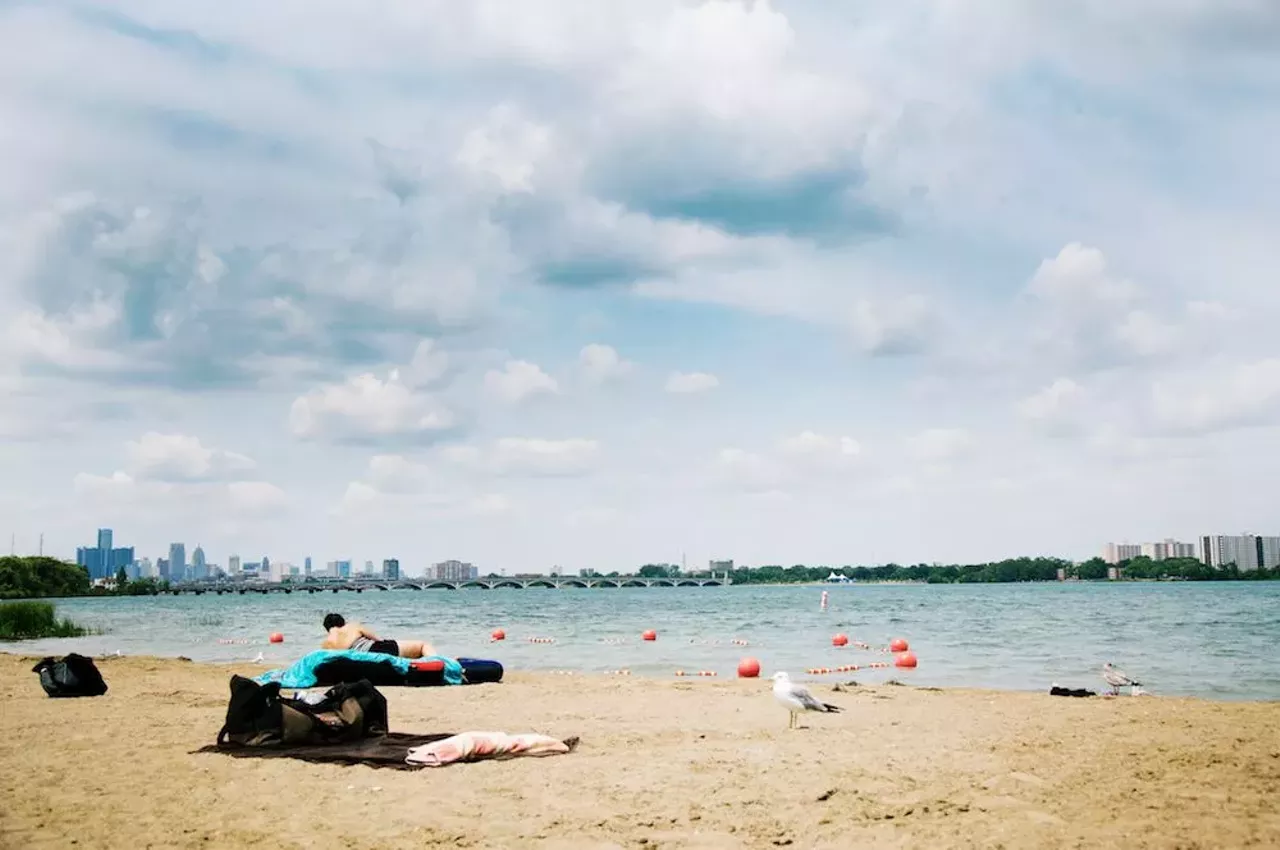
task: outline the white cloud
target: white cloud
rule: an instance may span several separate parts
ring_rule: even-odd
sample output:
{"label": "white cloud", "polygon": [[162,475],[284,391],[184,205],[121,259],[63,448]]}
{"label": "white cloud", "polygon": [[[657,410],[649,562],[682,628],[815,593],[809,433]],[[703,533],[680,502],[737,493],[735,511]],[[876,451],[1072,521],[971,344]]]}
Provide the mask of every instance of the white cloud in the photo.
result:
{"label": "white cloud", "polygon": [[401,380],[397,371],[393,369],[385,380],[370,373],[357,375],[340,384],[328,385],[296,398],[289,409],[289,424],[293,435],[306,439],[323,438],[340,440],[397,437],[432,437],[456,425],[456,418],[449,409],[432,397],[416,391]]}
{"label": "white cloud", "polygon": [[529,398],[541,395],[554,395],[560,393],[557,381],[535,364],[524,360],[508,360],[502,370],[490,370],[485,374],[484,381],[486,390],[506,403],[517,404]]}
{"label": "white cloud", "polygon": [[1204,433],[1246,426],[1280,426],[1280,359],[1268,358],[1251,362],[1238,363],[1225,367],[1205,369],[1161,380],[1151,389],[1152,411],[1157,427],[1175,433]]}
{"label": "white cloud", "polygon": [[499,438],[490,446],[452,446],[442,450],[442,456],[452,463],[499,475],[528,476],[579,476],[591,472],[601,454],[600,445],[596,440],[583,438],[554,439],[515,437]]}
{"label": "white cloud", "polygon": [[972,450],[975,441],[971,433],[963,429],[931,428],[918,433],[908,438],[908,446],[917,459],[932,462],[952,460]]}
{"label": "white cloud", "polygon": [[852,459],[862,454],[862,446],[854,439],[847,436],[835,437],[820,434],[807,430],[795,436],[784,438],[780,443],[780,450],[785,455],[800,458],[810,458],[828,462],[839,459]]}
{"label": "white cloud", "polygon": [[282,489],[268,482],[260,481],[236,481],[226,485],[232,509],[237,512],[257,518],[282,512],[288,506],[288,497]]}
{"label": "white cloud", "polygon": [[855,337],[864,352],[875,355],[888,355],[917,353],[927,346],[934,321],[929,302],[923,296],[915,295],[893,300],[884,299],[876,303],[864,298],[858,300],[854,306],[851,322]]}
{"label": "white cloud", "polygon": [[256,468],[255,462],[242,454],[204,446],[198,437],[176,434],[164,434],[156,432],[147,432],[137,440],[126,444],[132,470],[139,479],[167,481],[196,481],[232,477]]}
{"label": "white cloud", "polygon": [[1073,242],[1063,247],[1056,257],[1042,261],[1028,285],[1028,292],[1061,308],[1083,311],[1091,313],[1121,307],[1131,302],[1136,296],[1136,287],[1129,281],[1117,278],[1110,274],[1105,257],[1099,249]]}
{"label": "white cloud", "polygon": [[1071,378],[1058,378],[1049,385],[1018,402],[1016,408],[1019,415],[1029,421],[1053,431],[1075,426],[1081,413],[1081,408],[1085,398],[1085,390]]}
{"label": "white cloud", "polygon": [[668,378],[664,387],[666,392],[676,394],[697,394],[707,392],[716,388],[721,384],[715,375],[703,372],[694,372],[690,373],[674,372]]}
{"label": "white cloud", "polygon": [[593,342],[583,347],[579,354],[580,367],[590,384],[599,384],[625,376],[633,370],[633,364],[621,358],[613,347]]}

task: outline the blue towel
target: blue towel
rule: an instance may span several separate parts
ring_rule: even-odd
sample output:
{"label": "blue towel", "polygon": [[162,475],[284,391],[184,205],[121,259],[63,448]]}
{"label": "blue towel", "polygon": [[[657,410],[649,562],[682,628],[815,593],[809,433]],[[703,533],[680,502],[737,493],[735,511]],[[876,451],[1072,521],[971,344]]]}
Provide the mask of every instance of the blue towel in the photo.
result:
{"label": "blue towel", "polygon": [[456,660],[441,656],[430,656],[413,660],[388,654],[349,650],[318,650],[307,654],[286,669],[269,671],[255,678],[258,683],[279,682],[282,688],[307,688],[317,686],[316,668],[327,661],[340,657],[356,661],[389,664],[402,674],[407,674],[413,661],[428,661],[437,660],[444,663],[443,677],[447,684],[458,685],[462,683],[463,668]]}

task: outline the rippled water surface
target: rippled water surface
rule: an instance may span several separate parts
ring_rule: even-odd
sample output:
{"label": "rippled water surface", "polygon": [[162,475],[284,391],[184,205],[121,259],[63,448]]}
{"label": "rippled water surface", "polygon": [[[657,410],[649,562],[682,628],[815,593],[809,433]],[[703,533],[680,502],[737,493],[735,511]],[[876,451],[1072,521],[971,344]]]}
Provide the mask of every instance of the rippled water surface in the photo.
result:
{"label": "rippled water surface", "polygon": [[[283,666],[320,644],[322,615],[333,609],[363,622],[385,637],[428,639],[447,655],[495,658],[513,670],[629,670],[635,675],[671,675],[677,670],[712,670],[730,677],[744,654],[760,659],[764,676],[779,668],[801,675],[805,669],[884,660],[887,656],[850,648],[834,649],[829,638],[838,631],[876,646],[904,636],[920,659],[916,671],[868,670],[840,676],[870,682],[895,677],[915,684],[1041,690],[1053,683],[1101,689],[1098,669],[1107,659],[1141,679],[1151,693],[1193,695],[1219,699],[1280,699],[1280,582],[1240,583],[1084,583],[1009,585],[881,585],[770,587],[410,591],[177,596],[58,600],[59,614],[103,632],[86,638],[0,644],[0,650],[36,654],[124,652],[227,662],[264,657]],[[500,626],[507,633],[505,642],[490,642],[490,632]],[[659,633],[656,642],[641,642],[641,631],[652,628]],[[287,637],[283,644],[269,644],[266,637],[277,630]],[[822,589],[829,590],[830,608],[819,610]],[[554,637],[553,644],[530,643],[528,637]]]}

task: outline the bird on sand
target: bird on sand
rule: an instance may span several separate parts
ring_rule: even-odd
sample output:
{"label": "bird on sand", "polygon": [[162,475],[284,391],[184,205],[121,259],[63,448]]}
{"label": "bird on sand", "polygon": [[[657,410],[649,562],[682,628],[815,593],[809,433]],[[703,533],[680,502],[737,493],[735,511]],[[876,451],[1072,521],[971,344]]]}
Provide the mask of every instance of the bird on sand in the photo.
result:
{"label": "bird on sand", "polygon": [[807,688],[791,682],[787,673],[780,671],[773,675],[773,694],[776,700],[789,710],[789,728],[795,728],[797,714],[810,711],[823,712],[841,712],[843,708],[817,700]]}
{"label": "bird on sand", "polygon": [[1123,687],[1140,687],[1141,683],[1133,679],[1122,671],[1114,667],[1111,662],[1106,662],[1103,667],[1102,672],[1102,677],[1107,684],[1111,686],[1111,692],[1114,696],[1119,694],[1119,689]]}

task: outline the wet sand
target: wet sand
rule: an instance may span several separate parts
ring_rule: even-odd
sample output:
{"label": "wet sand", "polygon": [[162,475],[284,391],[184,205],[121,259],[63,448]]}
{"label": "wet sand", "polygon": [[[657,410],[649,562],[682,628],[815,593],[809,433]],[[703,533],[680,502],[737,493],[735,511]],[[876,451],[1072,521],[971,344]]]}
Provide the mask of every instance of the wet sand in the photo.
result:
{"label": "wet sand", "polygon": [[818,697],[845,707],[845,713],[805,717],[805,728],[789,732],[786,712],[772,700],[767,680],[650,680],[614,677],[510,674],[503,684],[419,689],[385,688],[393,731],[420,733],[493,730],[582,737],[577,751],[569,755],[459,765],[409,772],[191,753],[214,740],[224,716],[231,672],[253,675],[264,668],[219,666],[150,658],[112,658],[98,662],[111,690],[101,698],[56,701],[45,696],[26,656],[0,654],[0,846],[7,848],[416,848],[442,846],[488,848],[681,848],[1076,847],[1227,848],[1280,846],[1280,703],[1223,703],[1157,697],[1073,699],[1030,694],[883,686],[832,692],[837,676],[812,686]]}

